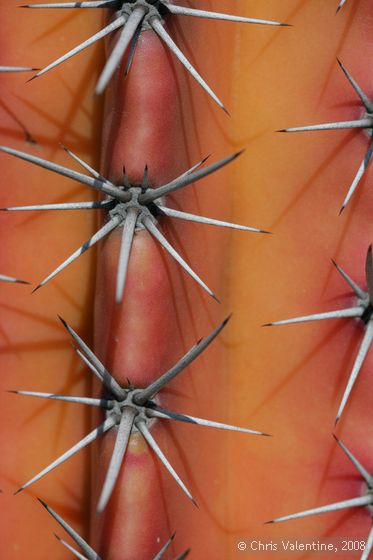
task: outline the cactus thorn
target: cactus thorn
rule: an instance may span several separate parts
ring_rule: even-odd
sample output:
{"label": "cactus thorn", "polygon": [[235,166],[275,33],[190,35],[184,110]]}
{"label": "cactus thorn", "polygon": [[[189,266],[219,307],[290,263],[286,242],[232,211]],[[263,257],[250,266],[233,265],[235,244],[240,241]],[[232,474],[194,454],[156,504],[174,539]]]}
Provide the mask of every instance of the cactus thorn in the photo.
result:
{"label": "cactus thorn", "polygon": [[79,157],[65,147],[63,149],[88,172],[90,176],[53,163],[38,157],[6,147],[0,147],[0,151],[27,161],[77,181],[94,189],[107,196],[103,201],[97,201],[10,207],[0,209],[4,211],[87,210],[98,209],[107,210],[108,221],[88,240],[50,274],[38,284],[34,291],[42,287],[94,245],[104,238],[117,227],[123,227],[121,247],[117,275],[116,302],[120,304],[123,296],[132,246],[136,229],[146,229],[164,249],[209,295],[219,302],[217,297],[171,245],[157,226],[157,218],[161,216],[204,224],[258,233],[269,233],[264,230],[209,218],[180,211],[163,205],[162,197],[187,186],[213,173],[236,159],[243,151],[237,152],[223,159],[206,166],[202,167],[207,158],[203,159],[181,175],[167,184],[154,188],[148,188],[148,171],[145,167],[142,185],[126,185],[126,179],[123,185],[116,185],[104,177]]}
{"label": "cactus thorn", "polygon": [[367,250],[365,269],[367,291],[365,291],[357,285],[351,277],[336,263],[332,261],[337,270],[350,287],[354,292],[357,299],[357,304],[352,307],[320,313],[297,317],[265,324],[264,326],[277,326],[324,320],[344,318],[360,318],[364,324],[365,332],[346,386],[336,417],[337,424],[343,412],[355,383],[363,363],[373,341],[373,268],[372,245]]}
{"label": "cactus thorn", "polygon": [[[369,134],[373,136],[373,99],[369,98],[344,66],[338,58],[337,60],[339,66],[347,79],[360,99],[365,111],[363,116],[354,120],[333,122],[282,129],[280,132],[300,132],[323,131],[335,131],[350,129],[354,129],[369,130]],[[350,186],[346,195],[339,213],[341,214],[355,192],[373,156],[373,140],[370,140],[366,153]],[[344,2],[341,1],[340,8],[343,6]]]}
{"label": "cactus thorn", "polygon": [[[346,446],[335,436],[334,437],[337,443],[348,458],[364,481],[366,486],[365,491],[362,495],[338,502],[315,508],[277,518],[267,522],[267,524],[279,523],[290,520],[298,519],[315,515],[347,509],[354,507],[366,507],[372,516],[373,510],[373,478]],[[370,554],[373,548],[373,526],[369,533],[363,553],[359,560],[368,560]]]}
{"label": "cactus thorn", "polygon": [[115,10],[114,20],[98,32],[48,65],[36,74],[34,78],[38,77],[56,67],[106,36],[121,28],[119,37],[107,60],[96,86],[96,93],[101,94],[105,89],[112,76],[123,58],[129,46],[129,55],[125,68],[125,75],[127,74],[131,65],[139,34],[143,29],[152,29],[195,80],[214,101],[221,108],[229,114],[221,101],[200,75],[176,44],[163,26],[163,20],[165,16],[170,15],[186,16],[205,19],[275,26],[288,26],[284,23],[260,19],[250,18],[174,5],[168,0],[134,0],[130,1],[116,0],[65,2],[23,5],[24,8],[109,8]]}
{"label": "cactus thorn", "polygon": [[156,395],[198,357],[210,344],[227,324],[229,316],[209,334],[206,338],[202,339],[187,352],[174,366],[145,388],[141,389],[132,386],[122,387],[74,330],[61,318],[62,323],[72,337],[79,350],[80,355],[99,379],[110,396],[104,399],[92,399],[88,397],[75,397],[45,393],[26,391],[17,391],[17,395],[30,396],[58,400],[100,407],[105,413],[105,420],[80,441],[27,482],[21,486],[17,493],[27,488],[106,432],[118,426],[116,441],[97,507],[98,512],[103,512],[110,498],[119,474],[126,451],[130,435],[134,432],[139,432],[183,491],[193,503],[197,505],[192,495],[165,456],[155,440],[149,428],[149,423],[154,419],[179,421],[202,426],[256,435],[269,435],[264,433],[170,411],[161,407],[153,400]]}

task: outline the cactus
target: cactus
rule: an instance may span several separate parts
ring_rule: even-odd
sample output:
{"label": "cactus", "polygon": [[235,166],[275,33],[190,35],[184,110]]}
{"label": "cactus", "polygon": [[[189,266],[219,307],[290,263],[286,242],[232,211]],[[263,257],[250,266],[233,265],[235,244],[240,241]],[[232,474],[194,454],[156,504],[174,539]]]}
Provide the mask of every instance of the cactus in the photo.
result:
{"label": "cactus", "polygon": [[[260,557],[288,559],[287,543],[331,540],[334,558],[344,558],[343,543],[356,543],[355,557],[368,558],[372,548],[371,511],[372,454],[370,372],[372,272],[371,241],[371,87],[369,79],[371,0],[265,2],[207,0],[167,1],[96,2],[68,3],[65,9],[18,9],[9,2],[0,6],[3,52],[0,73],[2,99],[0,139],[3,184],[1,200],[1,347],[3,406],[1,412],[1,504],[3,515],[0,558],[98,558],[116,560],[184,558],[230,560],[267,546]],[[103,422],[111,428],[100,439],[33,485],[20,484],[75,444]],[[265,426],[272,438],[237,437],[202,427],[233,428],[237,426]],[[74,346],[55,318],[58,314],[67,318]],[[283,328],[261,329],[267,320],[290,324]],[[274,235],[237,235],[229,227]],[[60,56],[79,43],[80,56]],[[220,333],[223,317],[233,312],[229,327]],[[199,509],[185,499],[178,485],[198,503]],[[66,258],[70,247],[80,247],[73,258]],[[264,230],[237,224],[263,224]],[[213,334],[192,346],[202,333]],[[157,454],[175,480],[157,462]],[[204,228],[199,223],[228,227]],[[300,547],[293,558],[305,557]],[[210,300],[217,293],[221,306]],[[352,515],[339,510],[352,506]],[[79,258],[95,241],[97,246]]]}

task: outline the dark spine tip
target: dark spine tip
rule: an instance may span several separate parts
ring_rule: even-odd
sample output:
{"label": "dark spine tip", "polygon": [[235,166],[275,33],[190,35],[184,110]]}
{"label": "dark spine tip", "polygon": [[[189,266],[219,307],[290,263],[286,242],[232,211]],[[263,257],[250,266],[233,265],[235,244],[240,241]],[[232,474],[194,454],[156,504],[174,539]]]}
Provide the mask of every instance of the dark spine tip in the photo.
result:
{"label": "dark spine tip", "polygon": [[340,217],[343,212],[346,206],[344,205],[343,205],[340,210],[339,213],[339,215]]}
{"label": "dark spine tip", "polygon": [[34,288],[31,293],[32,294],[33,294],[37,291],[42,287],[40,283],[39,285]]}
{"label": "dark spine tip", "polygon": [[62,542],[61,536],[60,538],[56,533],[53,533],[54,537],[60,542]]}
{"label": "dark spine tip", "polygon": [[28,79],[28,81],[27,79],[25,83],[28,83],[34,80],[38,77],[39,77],[38,75],[34,75],[34,76]]}
{"label": "dark spine tip", "polygon": [[265,327],[269,327],[273,326],[273,323],[271,322],[263,324],[260,326]]}
{"label": "dark spine tip", "polygon": [[15,491],[13,495],[15,496],[21,492],[22,492],[24,488],[22,487],[20,488],[16,491]]}
{"label": "dark spine tip", "polygon": [[212,293],[212,298],[219,304],[221,304],[221,300],[215,295],[217,294]]}
{"label": "dark spine tip", "polygon": [[267,235],[274,235],[274,232],[273,232],[266,230],[260,230],[259,233]]}
{"label": "dark spine tip", "polygon": [[226,113],[229,118],[231,118],[231,114],[230,113],[224,105],[222,105],[222,108],[225,113]]}
{"label": "dark spine tip", "polygon": [[225,327],[230,320],[233,314],[234,313],[230,313],[223,321],[221,325],[223,329]]}
{"label": "dark spine tip", "polygon": [[68,324],[67,323],[62,317],[63,316],[57,315],[58,318],[66,329],[69,330],[68,328]]}
{"label": "dark spine tip", "polygon": [[260,434],[263,436],[266,437],[273,437],[273,434],[265,433],[264,432]]}
{"label": "dark spine tip", "polygon": [[237,159],[239,157],[245,152],[245,148],[242,149],[234,153],[233,158],[233,159]]}
{"label": "dark spine tip", "polygon": [[285,133],[289,131],[285,128],[281,129],[279,129],[274,132],[281,133]]}
{"label": "dark spine tip", "polygon": [[273,520],[269,520],[271,521],[267,521],[263,524],[266,525],[273,524],[276,522]]}
{"label": "dark spine tip", "polygon": [[37,497],[37,499],[42,506],[46,509],[48,510],[48,506],[47,503],[40,498]]}
{"label": "dark spine tip", "polygon": [[37,146],[39,145],[38,141],[34,138],[33,138],[29,132],[26,132],[25,137],[26,135],[26,142],[31,145],[33,146]]}
{"label": "dark spine tip", "polygon": [[31,282],[19,279],[16,279],[16,283],[21,284],[27,285],[31,285]]}
{"label": "dark spine tip", "polygon": [[6,390],[7,393],[16,394],[18,394],[18,391],[16,390]]}

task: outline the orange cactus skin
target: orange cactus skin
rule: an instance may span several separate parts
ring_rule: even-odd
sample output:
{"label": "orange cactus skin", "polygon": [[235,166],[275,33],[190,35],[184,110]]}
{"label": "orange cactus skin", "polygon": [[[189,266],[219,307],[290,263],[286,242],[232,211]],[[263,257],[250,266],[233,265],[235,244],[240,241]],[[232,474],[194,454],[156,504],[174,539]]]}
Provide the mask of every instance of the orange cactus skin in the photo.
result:
{"label": "orange cactus skin", "polygon": [[[352,466],[331,438],[338,406],[362,336],[361,323],[340,321],[275,328],[263,331],[258,326],[269,321],[342,307],[351,300],[349,291],[329,261],[333,257],[364,287],[364,261],[368,245],[372,240],[371,211],[373,202],[370,170],[351,203],[339,218],[338,213],[343,199],[367,148],[367,139],[362,132],[325,132],[283,136],[270,133],[249,144],[248,155],[251,165],[238,164],[242,188],[237,187],[236,205],[262,209],[267,219],[267,227],[276,233],[270,242],[253,251],[235,238],[231,252],[238,269],[232,269],[230,303],[237,312],[228,341],[231,348],[229,401],[227,406],[242,413],[245,421],[258,423],[276,436],[254,456],[248,443],[232,452],[230,459],[236,467],[227,482],[231,515],[227,525],[232,549],[240,536],[268,539],[286,537],[302,540],[325,536],[363,540],[367,537],[371,521],[367,511],[353,511],[329,514],[279,525],[262,526],[265,520],[355,496],[361,491],[361,482]],[[372,17],[371,3],[362,1],[348,3],[348,9],[335,17],[332,7],[321,2],[299,3],[291,20],[294,26],[287,34],[280,34],[260,58],[261,44],[253,51],[253,38],[246,35],[240,42],[241,61],[254,60],[239,67],[234,92],[240,92],[239,102],[232,113],[250,125],[252,137],[262,131],[292,126],[354,118],[359,112],[356,96],[335,62],[336,54],[371,96],[371,81],[363,60],[372,55],[372,44],[366,33]],[[370,396],[372,355],[367,359],[337,430],[338,435],[362,461],[368,470],[373,470]],[[236,276],[248,280],[235,289]],[[293,8],[290,2],[282,5],[284,12]],[[344,558],[341,550],[332,558]],[[285,552],[279,558],[288,558]]]}
{"label": "orange cactus skin", "polygon": [[[61,560],[71,557],[53,536],[53,531],[64,537],[63,532],[36,501],[35,495],[45,499],[84,535],[87,523],[86,503],[89,494],[88,457],[84,452],[26,492],[13,496],[17,488],[86,433],[90,425],[86,410],[82,407],[52,403],[5,393],[9,389],[22,389],[83,394],[90,390],[90,378],[71,347],[69,337],[56,317],[61,314],[89,340],[92,314],[93,278],[93,255],[87,254],[79,264],[50,286],[31,295],[31,286],[1,284],[1,371],[0,450],[1,460],[0,487],[3,492],[0,497],[1,518],[0,557],[9,560],[51,558]],[[26,85],[29,74],[5,75],[0,76],[1,99],[30,130],[38,145],[32,146],[25,143],[19,128],[1,106],[1,122],[0,143],[67,165],[72,164],[58,145],[62,142],[88,160],[97,159],[98,134],[100,127],[98,104],[91,94],[98,51],[94,50],[77,64]],[[95,216],[61,213],[9,214],[1,215],[0,230],[2,245],[0,256],[0,270],[4,273],[37,283],[63,258],[88,238],[94,225]],[[66,13],[33,12],[16,9],[17,2],[2,2],[0,6],[1,32],[1,64],[40,66],[59,54],[67,46],[61,35],[68,28],[72,43],[80,35],[83,21],[87,33],[93,32],[101,21],[98,13],[87,14],[85,18],[78,14],[66,20]],[[1,206],[51,202],[84,200],[88,190],[70,181],[3,154],[0,158],[2,182]]]}
{"label": "orange cactus skin", "polygon": [[[255,208],[257,222],[274,230],[276,234],[271,240],[252,241],[233,235],[231,249],[235,262],[224,298],[237,313],[223,338],[230,352],[226,362],[217,360],[224,382],[216,386],[216,370],[196,363],[191,369],[195,395],[188,411],[214,417],[214,409],[206,398],[209,381],[214,387],[214,398],[219,419],[224,412],[238,423],[259,425],[277,435],[271,442],[251,441],[239,443],[220,434],[213,436],[185,427],[172,428],[172,435],[182,442],[183,456],[166,447],[175,464],[183,463],[190,484],[201,506],[197,513],[170,488],[167,502],[180,547],[191,545],[198,558],[236,557],[236,541],[254,534],[264,540],[284,536],[301,539],[317,535],[365,538],[369,525],[369,515],[363,511],[350,516],[328,516],[276,527],[263,527],[262,522],[281,514],[355,495],[362,485],[331,438],[335,413],[356,348],[360,325],[351,324],[292,327],[265,332],[258,327],[262,322],[314,310],[344,305],[346,289],[330,266],[330,257],[335,257],[362,282],[364,258],[370,235],[368,208],[371,196],[364,181],[356,198],[340,219],[336,214],[349,181],[361,158],[367,140],[355,133],[354,146],[349,142],[343,165],[330,171],[332,160],[307,189],[307,180],[324,157],[350,135],[330,133],[288,138],[268,134],[249,144],[248,152],[237,165],[234,199],[237,219],[243,208]],[[328,36],[330,53],[344,55],[339,45],[349,13],[338,21],[317,3],[312,10],[300,7],[295,19],[299,29],[290,30],[292,39],[278,35],[276,41],[276,59],[283,61],[277,73],[273,68],[273,47],[250,68],[254,76],[251,83],[247,78],[247,58],[255,59],[252,46],[255,36],[240,32],[242,68],[230,83],[234,84],[233,99],[239,99],[241,112],[233,111],[233,120],[250,122],[253,137],[264,129],[263,120],[272,129],[294,124],[351,117],[356,114],[353,94],[337,67],[331,76],[321,102],[324,112],[314,106],[314,96],[322,91],[329,66],[319,78],[324,42],[317,46],[316,22],[325,17],[323,37],[333,24],[337,29],[334,37]],[[367,361],[346,413],[338,430],[369,467],[369,452],[358,442],[364,426],[365,442],[370,439],[363,419],[367,417],[369,403],[364,401],[369,381],[364,373],[370,367]],[[283,106],[271,105],[273,90],[255,80],[255,66],[267,69],[273,83],[279,84]],[[212,471],[220,481],[219,458],[225,471],[227,448],[235,468],[224,474],[224,485],[229,495],[224,499],[210,477]],[[312,77],[307,84],[308,92],[297,89],[313,30],[315,50],[307,66]],[[210,460],[204,456],[204,472],[197,470],[199,450],[214,447]],[[291,344],[290,336],[297,336],[297,354],[284,353],[284,343]],[[368,7],[362,3],[355,15],[355,23],[367,16]],[[300,48],[303,54],[297,65],[288,53]],[[207,206],[208,188],[198,191],[199,200]],[[286,185],[281,190],[273,180],[284,176]],[[341,471],[353,477],[350,482],[336,477]],[[351,26],[348,40],[360,45]],[[203,267],[203,259],[194,255],[193,265]],[[299,413],[299,399],[303,399],[307,414]],[[328,211],[328,220],[319,224],[322,210]],[[367,205],[360,210],[356,206],[364,195]],[[359,62],[354,75],[364,81]],[[357,59],[357,49],[350,54],[352,64]],[[304,435],[312,431],[305,450]],[[335,98],[340,99],[341,107],[334,109]],[[258,108],[258,98],[263,101],[263,109]],[[339,349],[347,344],[344,355]],[[289,480],[293,481],[293,490],[289,488]],[[190,237],[180,234],[183,241]]]}
{"label": "orange cactus skin", "polygon": [[[352,322],[286,327],[265,331],[258,326],[264,322],[341,306],[348,300],[347,289],[329,263],[332,256],[363,284],[363,259],[371,237],[371,173],[367,175],[349,208],[338,218],[340,203],[367,146],[362,133],[318,133],[285,137],[271,133],[275,128],[356,116],[355,96],[334,62],[337,53],[369,94],[370,80],[363,62],[373,57],[368,31],[371,20],[370,0],[350,1],[337,18],[326,2],[267,1],[266,16],[294,22],[294,29],[273,31],[211,23],[180,21],[185,37],[193,36],[193,52],[202,73],[225,100],[232,115],[229,124],[190,83],[182,81],[183,117],[187,142],[179,147],[181,160],[192,163],[211,151],[217,158],[243,145],[249,146],[241,160],[176,200],[184,208],[269,228],[277,235],[264,239],[175,224],[172,230],[192,265],[225,301],[221,309],[209,300],[145,239],[138,239],[131,275],[154,264],[158,276],[136,310],[141,286],[127,285],[133,295],[118,313],[124,347],[143,328],[147,336],[143,350],[156,356],[158,372],[172,363],[180,354],[217,323],[225,311],[235,311],[230,325],[204,356],[177,380],[163,398],[175,409],[265,430],[277,436],[268,441],[235,434],[230,436],[188,426],[159,427],[159,442],[196,497],[201,509],[194,510],[168,476],[137,442],[133,442],[121,492],[109,507],[115,514],[106,529],[107,540],[115,546],[125,542],[133,549],[147,542],[131,530],[143,514],[143,532],[160,502],[171,531],[177,530],[177,550],[191,546],[194,558],[237,558],[236,543],[252,535],[264,539],[287,537],[291,539],[330,535],[365,539],[371,522],[366,511],[336,514],[275,526],[262,526],[263,522],[276,516],[353,496],[361,483],[331,438],[335,414],[357,347],[361,326]],[[47,406],[25,400],[19,404],[11,394],[1,412],[2,430],[1,455],[7,459],[2,472],[5,512],[0,554],[8,559],[41,557],[68,558],[48,534],[51,525],[29,495],[13,497],[9,493],[84,432],[86,412],[58,404]],[[32,298],[22,286],[2,286],[2,298],[17,297],[14,306],[36,315],[40,328],[33,317],[20,317],[4,307],[4,323],[12,343],[2,355],[2,386],[45,390],[79,390],[67,338],[53,318],[58,311],[84,334],[92,308],[88,305],[89,289],[80,282],[92,273],[89,255],[59,279]],[[31,281],[39,280],[57,259],[88,236],[89,219],[42,217],[29,221],[13,215],[1,221],[3,245],[1,256],[2,271],[27,277],[23,270],[32,270]],[[368,358],[337,433],[371,470],[370,362]],[[57,506],[78,529],[84,493],[84,453],[39,484],[37,492]],[[44,172],[2,156],[2,170],[13,189],[1,204],[25,203],[25,176],[33,198],[44,200],[52,193]],[[33,102],[46,108],[46,96],[61,104],[50,113],[71,117],[62,84],[73,67],[79,75],[69,81],[78,91],[84,56],[80,61],[29,86]],[[17,102],[18,113],[39,140],[50,147],[49,158],[61,137],[66,144],[69,136],[62,123],[52,126]],[[99,279],[112,302],[116,258],[113,237],[102,251]],[[169,306],[158,332],[142,321],[156,288]],[[1,6],[1,15],[12,35],[6,38],[7,52],[14,53],[12,46],[26,20],[11,18],[11,8]],[[86,156],[93,122],[80,113],[72,130],[89,130],[85,139],[74,137],[73,149]],[[96,30],[98,15],[70,17],[69,34],[81,37],[82,20]],[[167,318],[175,313],[176,325],[170,353],[154,354],[159,339],[173,331]],[[119,356],[110,345],[95,343],[119,376]],[[1,142],[24,148],[16,129],[6,122]],[[46,231],[57,234],[52,256],[34,240]],[[243,1],[236,11],[263,18],[263,8]],[[147,498],[138,494],[138,479],[146,481],[162,478],[159,486],[152,485]],[[25,51],[38,60],[44,58],[46,37]],[[51,15],[38,12],[37,29],[51,28]],[[132,519],[122,535],[118,528],[130,502]],[[217,45],[218,65],[209,64],[208,50],[213,41]],[[142,349],[133,345],[125,360],[136,364]],[[53,434],[63,417],[67,425],[57,443]],[[53,43],[47,62],[67,47]],[[71,194],[81,193],[68,182],[61,180],[61,187]],[[31,26],[23,36],[24,45],[39,31]],[[20,76],[3,79],[0,85],[20,83]],[[67,17],[53,12],[53,26]],[[103,310],[98,291],[97,324]],[[53,352],[46,352],[45,341],[52,339]],[[154,180],[163,179],[155,165]],[[187,119],[192,105],[196,120]],[[85,108],[92,96],[87,86]],[[141,174],[142,160],[132,173]],[[38,336],[42,349],[34,351]],[[135,470],[136,459],[145,471]],[[27,433],[19,428],[28,420]],[[214,9],[213,1],[200,3]],[[112,161],[106,168],[117,172]],[[230,9],[226,1],[218,9]],[[172,287],[173,301],[167,299]]]}

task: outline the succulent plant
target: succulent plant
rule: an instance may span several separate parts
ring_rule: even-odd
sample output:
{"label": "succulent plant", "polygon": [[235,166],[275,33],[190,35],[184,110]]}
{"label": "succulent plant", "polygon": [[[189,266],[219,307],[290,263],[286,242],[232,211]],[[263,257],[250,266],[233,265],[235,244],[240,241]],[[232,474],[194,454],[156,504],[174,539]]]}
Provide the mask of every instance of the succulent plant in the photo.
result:
{"label": "succulent plant", "polygon": [[[20,10],[9,2],[1,4],[2,63],[17,66],[1,66],[0,163],[2,169],[0,278],[2,378],[0,500],[3,516],[0,557],[7,560],[87,558],[122,560],[185,558],[231,560],[250,552],[264,558],[289,559],[288,547],[316,540],[334,545],[333,558],[345,558],[345,549],[366,560],[372,555],[372,462],[371,396],[372,288],[371,217],[372,95],[369,62],[373,55],[371,1],[269,0],[265,4],[248,0],[100,1],[36,4]],[[273,438],[251,438],[228,433],[233,430],[268,435],[238,426],[265,426]],[[76,354],[55,315],[67,317],[74,330],[66,322]],[[287,328],[260,328],[272,318]],[[274,235],[236,235],[230,228]],[[67,534],[51,538],[57,522]],[[234,313],[227,330],[221,317]],[[68,247],[81,247],[65,261]],[[304,550],[298,547],[292,558],[304,558]],[[39,398],[14,398],[13,388],[20,394]],[[238,225],[255,222],[267,229]],[[179,487],[199,506],[186,501]],[[202,332],[211,334],[194,344]]]}

